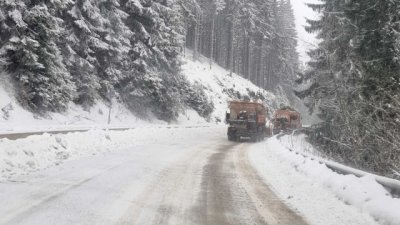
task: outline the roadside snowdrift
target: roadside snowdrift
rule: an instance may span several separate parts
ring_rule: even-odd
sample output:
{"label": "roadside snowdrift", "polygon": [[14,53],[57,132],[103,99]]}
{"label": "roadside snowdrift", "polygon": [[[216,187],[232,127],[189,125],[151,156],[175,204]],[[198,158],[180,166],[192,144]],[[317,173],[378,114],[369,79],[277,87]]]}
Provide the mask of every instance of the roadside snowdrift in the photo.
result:
{"label": "roadside snowdrift", "polygon": [[0,180],[9,180],[18,175],[23,175],[46,168],[58,165],[66,160],[98,154],[129,145],[134,145],[133,136],[135,131],[120,131],[122,132],[112,131],[92,130],[92,131],[81,133],[72,133],[55,135],[47,134],[30,136],[30,137],[13,141],[5,139],[0,139]]}
{"label": "roadside snowdrift", "polygon": [[188,132],[188,129],[197,129],[197,128],[185,126],[161,126],[157,125],[144,127],[122,131],[94,130],[86,132],[76,132],[64,134],[51,134],[35,135],[13,141],[6,139],[0,139],[0,181],[12,181],[19,176],[29,174],[47,168],[56,166],[66,161],[105,153],[113,151],[117,151],[139,145],[144,145],[147,143],[153,143],[157,141],[162,145],[162,142],[171,138],[179,138],[180,134]]}
{"label": "roadside snowdrift", "polygon": [[[301,139],[292,139],[287,136],[281,142],[274,137],[269,139],[263,148],[255,149],[250,153],[250,157],[254,165],[267,182],[271,184],[283,198],[288,198],[288,201],[297,208],[303,210],[306,215],[314,211],[312,218],[316,224],[320,224],[319,214],[323,215],[326,210],[323,205],[318,204],[319,210],[312,205],[305,207],[303,206],[309,202],[313,202],[318,198],[323,196],[323,189],[328,190],[339,200],[344,204],[349,206],[348,210],[355,211],[354,209],[360,210],[362,214],[368,214],[378,221],[382,224],[400,225],[400,214],[397,212],[400,207],[400,199],[394,198],[390,195],[384,187],[377,183],[372,176],[365,176],[360,178],[353,175],[342,175],[334,172],[324,165],[311,158],[305,158],[300,154],[288,151],[283,145],[294,146],[300,153],[305,152],[312,154],[314,152],[311,146]],[[276,175],[272,175],[274,166],[280,170],[280,178],[278,181]],[[327,208],[329,208],[329,202],[336,200],[326,197]],[[355,224],[349,220],[343,220],[343,224]],[[292,186],[286,187],[282,187],[289,180]],[[324,202],[319,199],[318,202]]]}

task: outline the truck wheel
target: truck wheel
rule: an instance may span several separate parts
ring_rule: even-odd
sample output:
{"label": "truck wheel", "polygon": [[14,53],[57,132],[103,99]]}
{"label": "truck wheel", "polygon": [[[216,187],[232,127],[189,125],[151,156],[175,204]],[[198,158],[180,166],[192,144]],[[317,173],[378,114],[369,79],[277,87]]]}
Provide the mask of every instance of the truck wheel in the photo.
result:
{"label": "truck wheel", "polygon": [[238,139],[237,134],[236,136],[236,132],[232,132],[228,134],[228,140],[231,141],[237,141]]}
{"label": "truck wheel", "polygon": [[258,140],[258,134],[256,133],[257,134],[253,134],[251,137],[251,141],[253,142],[257,142]]}
{"label": "truck wheel", "polygon": [[234,135],[228,135],[228,140],[231,141],[235,141]]}

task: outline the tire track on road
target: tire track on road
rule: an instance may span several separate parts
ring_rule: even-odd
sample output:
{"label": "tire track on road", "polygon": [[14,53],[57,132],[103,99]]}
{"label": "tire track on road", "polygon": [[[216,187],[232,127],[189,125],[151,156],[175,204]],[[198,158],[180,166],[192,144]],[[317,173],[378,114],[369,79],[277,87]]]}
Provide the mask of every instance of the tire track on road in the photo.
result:
{"label": "tire track on road", "polygon": [[259,213],[269,225],[284,225],[288,224],[293,225],[305,225],[307,224],[301,216],[291,209],[280,199],[277,196],[263,180],[249,162],[247,149],[249,144],[246,143],[239,146],[235,149],[234,166],[242,183],[257,209]]}
{"label": "tire track on road", "polygon": [[194,146],[191,153],[184,156],[172,166],[162,171],[145,192],[141,194],[141,198],[132,200],[132,204],[118,224],[163,225],[167,224],[180,225],[200,224],[215,225],[221,225],[230,224],[235,225],[254,224],[261,225],[265,224],[272,225],[303,225],[307,224],[301,217],[292,210],[280,199],[270,189],[251,166],[248,160],[246,151],[249,144],[245,143],[216,142],[201,146]]}
{"label": "tire track on road", "polygon": [[172,224],[177,225],[198,224],[195,218],[191,215],[194,213],[190,210],[192,202],[195,202],[196,193],[196,189],[199,184],[201,177],[201,170],[203,161],[209,156],[210,150],[214,144],[207,144],[200,146],[194,146],[190,149],[184,150],[191,152],[183,157],[171,167],[164,169],[150,185],[148,189],[140,195],[141,198],[132,200],[132,205],[125,213],[118,223],[120,225],[127,224],[136,224],[140,225],[147,224]]}
{"label": "tire track on road", "polygon": [[231,144],[220,145],[217,149],[209,158],[208,162],[203,168],[203,174],[201,186],[201,192],[199,196],[198,206],[195,207],[201,212],[198,216],[202,219],[201,224],[219,225],[230,224],[266,224],[263,220],[257,213],[254,206],[246,192],[241,186],[233,164],[233,150],[237,144]]}

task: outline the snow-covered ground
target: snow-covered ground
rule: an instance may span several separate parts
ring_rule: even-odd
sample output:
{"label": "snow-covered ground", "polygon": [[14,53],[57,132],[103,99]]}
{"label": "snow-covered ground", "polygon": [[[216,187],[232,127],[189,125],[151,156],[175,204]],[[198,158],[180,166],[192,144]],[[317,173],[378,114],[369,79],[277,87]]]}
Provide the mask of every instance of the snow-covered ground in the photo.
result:
{"label": "snow-covered ground", "polygon": [[184,60],[184,64],[182,69],[188,80],[193,83],[197,83],[202,85],[205,87],[205,91],[208,96],[213,102],[215,106],[215,110],[213,114],[213,118],[223,121],[225,116],[228,101],[238,99],[236,92],[240,93],[241,97],[246,96],[250,97],[254,93],[260,93],[265,97],[264,103],[271,110],[278,108],[282,104],[288,104],[287,99],[279,97],[256,86],[249,81],[234,73],[230,76],[230,72],[214,63],[212,65],[210,70],[209,59],[203,57],[199,57],[198,61],[191,61],[191,51],[187,49],[188,55]]}
{"label": "snow-covered ground", "polygon": [[[137,223],[132,222],[136,214],[136,210],[153,211],[157,212],[157,205],[145,207],[138,201],[151,197],[144,194],[156,187],[156,182],[160,182],[174,174],[172,166],[180,169],[183,162],[187,163],[194,159],[188,157],[202,152],[202,148],[207,145],[217,145],[217,140],[215,133],[224,129],[218,127],[207,129],[178,127],[172,128],[155,128],[144,128],[126,131],[97,131],[75,134],[58,135],[53,137],[46,135],[15,141],[30,151],[25,155],[24,151],[13,151],[14,156],[38,161],[44,165],[65,162],[57,166],[33,173],[16,175],[11,180],[0,182],[0,224],[122,224],[148,224],[157,218],[152,214],[141,213]],[[168,187],[161,185],[162,190],[167,191],[176,186],[178,180],[167,181],[174,186]],[[185,190],[197,198],[196,186]],[[159,198],[160,193],[156,192],[154,201],[159,201],[166,197]],[[194,179],[200,177],[192,174]],[[176,173],[177,176],[185,173]],[[208,158],[204,157],[201,162]],[[208,143],[203,142],[208,139]],[[192,163],[201,161],[197,160]]]}
{"label": "snow-covered ground", "polygon": [[319,151],[316,150],[310,143],[306,141],[306,135],[302,133],[293,133],[290,135],[284,135],[281,137],[279,139],[283,145],[295,151],[303,154],[310,155],[318,157],[325,158],[323,154]]}
{"label": "snow-covered ground", "polygon": [[[260,180],[279,196],[279,200],[270,200],[283,202],[309,224],[321,225],[354,224],[399,224],[398,200],[386,195],[384,189],[368,177],[360,178],[335,174],[324,166],[302,157],[286,150],[277,139],[271,138],[261,143],[233,143],[226,140],[226,126],[216,126],[197,128],[178,126],[168,128],[160,127],[145,127],[124,131],[91,131],[84,133],[33,136],[22,140],[1,142],[0,145],[22,151],[6,151],[6,156],[15,166],[5,165],[16,173],[6,172],[0,183],[0,223],[15,224],[124,224],[128,221],[135,221],[139,224],[153,224],[163,222],[162,224],[203,224],[195,215],[205,212],[197,204],[203,205],[204,188],[211,187],[216,189],[205,191],[211,198],[213,193],[208,191],[216,191],[222,202],[217,203],[222,211],[212,211],[210,215],[225,216],[235,218],[240,214],[243,221],[253,224],[256,214],[249,201],[254,201],[253,204],[265,204],[257,198],[257,187],[251,184],[260,184]],[[241,163],[246,164],[246,159],[254,167],[262,179],[255,178]],[[223,201],[229,202],[230,206],[238,210],[233,212],[229,210]],[[263,214],[263,207],[256,205],[258,216]],[[208,185],[204,185],[204,179],[209,179]]]}
{"label": "snow-covered ground", "polygon": [[[169,129],[178,129],[178,127],[172,128],[168,128],[164,126],[146,126],[124,131],[92,130],[85,132],[75,132],[64,134],[51,134],[35,135],[22,139],[16,140],[0,139],[0,181],[12,181],[17,177],[23,175],[28,175],[34,172],[59,165],[66,161],[102,154],[113,151],[157,140],[164,137]],[[152,135],[156,130],[158,135]],[[185,128],[183,125],[181,128]]]}
{"label": "snow-covered ground", "polygon": [[[391,224],[395,225],[400,224],[400,215],[398,210],[400,207],[400,200],[391,196],[384,187],[377,183],[372,176],[366,176],[359,178],[353,175],[342,175],[334,172],[322,164],[310,157],[306,158],[294,151],[290,151],[282,145],[294,147],[297,152],[311,154],[315,153],[311,146],[301,138],[292,139],[289,135],[282,139],[283,144],[274,137],[270,139],[262,145],[254,146],[250,154],[251,161],[263,177],[283,199],[298,210],[302,214],[309,215],[309,219],[314,224],[373,224],[375,220],[382,224]],[[339,214],[343,214],[340,218],[336,217]]]}

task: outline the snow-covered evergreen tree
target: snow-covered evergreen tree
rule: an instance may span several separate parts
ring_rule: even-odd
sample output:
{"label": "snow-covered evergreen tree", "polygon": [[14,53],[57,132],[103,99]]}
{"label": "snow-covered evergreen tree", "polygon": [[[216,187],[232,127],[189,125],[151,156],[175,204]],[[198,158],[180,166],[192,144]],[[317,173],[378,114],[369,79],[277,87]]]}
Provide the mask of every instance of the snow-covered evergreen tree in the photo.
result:
{"label": "snow-covered evergreen tree", "polygon": [[61,45],[62,52],[64,56],[64,61],[68,69],[77,88],[77,94],[74,100],[77,103],[81,105],[86,109],[94,104],[97,98],[100,87],[99,79],[97,71],[97,67],[98,63],[93,46],[90,45],[93,36],[96,36],[92,25],[90,22],[89,18],[85,17],[88,11],[94,12],[93,5],[87,4],[90,2],[83,3],[82,1],[78,1],[68,5],[68,6],[64,13],[64,22],[65,30],[62,41],[64,41]]}
{"label": "snow-covered evergreen tree", "polygon": [[[42,1],[16,0],[17,1],[0,0],[0,60],[1,68],[7,71],[14,82],[20,101],[27,107],[36,112],[59,111],[65,110],[70,102],[73,101],[88,110],[98,100],[102,99],[111,104],[113,99],[122,100],[135,112],[143,116],[152,114],[162,119],[173,120],[184,105],[193,107],[192,100],[203,101],[204,106],[208,104],[207,100],[199,96],[200,92],[181,87],[190,85],[180,74],[180,62],[179,55],[183,48],[185,27],[184,4],[187,9],[192,7],[187,1],[175,0],[168,1],[160,0],[64,0]],[[225,1],[219,0],[213,3],[217,10],[222,10]],[[202,114],[206,114],[203,109]]]}
{"label": "snow-covered evergreen tree", "polygon": [[178,20],[179,15],[171,9],[175,6],[170,3],[165,1],[158,1],[154,0],[143,3],[136,1],[128,1],[122,6],[128,14],[127,20],[126,24],[134,35],[131,36],[130,42],[133,48],[130,54],[130,75],[127,82],[121,83],[123,94],[123,98],[132,109],[143,108],[138,113],[142,115],[152,114],[166,120],[175,118],[180,107],[179,99],[182,98],[179,88],[181,78],[179,74],[180,62],[178,56],[181,50],[182,42],[182,23]]}
{"label": "snow-covered evergreen tree", "polygon": [[321,18],[317,20],[309,20],[308,31],[317,31],[321,42],[317,49],[310,52],[311,59],[310,68],[306,75],[311,84],[308,88],[299,93],[303,97],[307,96],[310,100],[310,108],[317,106],[320,113],[320,117],[324,122],[319,125],[312,139],[331,155],[344,160],[352,159],[351,163],[380,173],[389,171],[391,167],[398,167],[399,155],[392,154],[400,145],[396,142],[400,137],[400,131],[398,127],[400,108],[396,99],[400,91],[398,82],[400,69],[396,44],[398,43],[399,18],[396,9],[400,3],[387,1],[371,1],[351,0],[347,1],[333,0],[324,0],[322,4],[309,4],[313,9],[321,12]]}
{"label": "snow-covered evergreen tree", "polygon": [[36,112],[43,113],[47,111],[58,111],[66,109],[73,95],[74,87],[70,75],[62,61],[61,55],[56,43],[63,29],[59,25],[59,19],[50,13],[56,10],[56,5],[49,4],[47,5],[43,2],[30,3],[26,5],[21,2],[12,3],[5,1],[3,7],[12,7],[8,14],[8,26],[12,26],[9,31],[9,36],[3,42],[1,48],[2,61],[5,61],[5,68],[10,73],[19,93],[19,100],[26,106]]}

